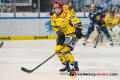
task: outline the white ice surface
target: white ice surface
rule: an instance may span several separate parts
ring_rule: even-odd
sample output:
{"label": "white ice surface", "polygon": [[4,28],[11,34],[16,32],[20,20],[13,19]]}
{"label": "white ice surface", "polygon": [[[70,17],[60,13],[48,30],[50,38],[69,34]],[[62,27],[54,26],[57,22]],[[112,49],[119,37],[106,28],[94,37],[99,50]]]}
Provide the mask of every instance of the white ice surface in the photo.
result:
{"label": "white ice surface", "polygon": [[[57,56],[55,56],[47,62],[32,73],[26,73],[22,71],[21,72],[21,67],[24,67],[28,69],[32,69],[34,68],[45,60],[53,54],[56,45],[56,41],[54,40],[33,40],[29,41],[4,41],[4,45],[3,46],[0,50],[0,80],[72,80],[72,78],[69,77],[71,76],[65,75],[60,75],[59,70],[61,67],[62,69],[62,65],[60,61]],[[113,46],[115,47],[111,47],[108,42],[106,42],[102,45],[99,44],[95,50],[93,47],[94,45],[90,43],[89,43],[84,47],[82,44],[83,40],[79,40],[75,48],[72,52],[73,55],[75,60],[78,61],[79,65],[80,73],[118,73],[118,75],[116,76],[94,76],[96,77],[90,76],[75,76],[77,77],[73,79],[75,80],[120,80],[120,46],[116,45]]]}

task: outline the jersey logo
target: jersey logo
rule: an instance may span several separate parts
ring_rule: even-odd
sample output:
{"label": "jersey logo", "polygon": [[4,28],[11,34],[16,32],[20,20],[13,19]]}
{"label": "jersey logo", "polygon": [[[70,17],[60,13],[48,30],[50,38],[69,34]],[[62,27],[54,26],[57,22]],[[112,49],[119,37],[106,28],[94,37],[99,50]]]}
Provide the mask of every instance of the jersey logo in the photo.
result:
{"label": "jersey logo", "polygon": [[108,23],[109,26],[112,26],[112,23]]}
{"label": "jersey logo", "polygon": [[118,20],[115,20],[115,22],[118,22]]}
{"label": "jersey logo", "polygon": [[65,23],[66,21],[65,20],[61,20],[61,23]]}
{"label": "jersey logo", "polygon": [[98,15],[95,19],[96,20],[100,20],[101,16],[102,15]]}
{"label": "jersey logo", "polygon": [[108,22],[111,20],[107,19],[107,23]]}
{"label": "jersey logo", "polygon": [[46,28],[48,33],[50,34],[54,32],[54,31],[51,25],[51,20],[50,20],[46,22],[45,25]]}
{"label": "jersey logo", "polygon": [[64,12],[63,15],[63,17],[66,17],[67,16],[67,12]]}

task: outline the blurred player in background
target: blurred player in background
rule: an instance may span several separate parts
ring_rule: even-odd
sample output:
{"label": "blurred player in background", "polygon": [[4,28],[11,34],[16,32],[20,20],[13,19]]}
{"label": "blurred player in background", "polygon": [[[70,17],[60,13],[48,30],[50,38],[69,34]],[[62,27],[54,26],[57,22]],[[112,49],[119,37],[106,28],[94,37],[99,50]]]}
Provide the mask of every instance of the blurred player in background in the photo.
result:
{"label": "blurred player in background", "polygon": [[63,10],[63,5],[61,1],[57,1],[59,2],[55,2],[53,6],[53,7],[55,11],[56,12],[52,15],[51,20],[51,24],[53,28],[55,33],[58,35],[57,44],[55,50],[55,52],[59,51],[60,49],[68,43],[71,42],[68,46],[64,47],[61,51],[57,53],[58,56],[61,61],[62,65],[63,63],[63,68],[58,71],[79,71],[78,65],[77,61],[75,61],[72,54],[71,53],[71,52],[74,48],[78,40],[79,37],[80,39],[82,35],[81,30],[82,30],[82,26],[81,22],[78,18],[71,14]]}
{"label": "blurred player in background", "polygon": [[[75,16],[75,12],[73,2],[73,0],[68,0],[68,5],[63,5],[63,10],[69,13],[70,13]],[[53,9],[50,13],[51,17],[54,13],[54,10]]]}
{"label": "blurred player in background", "polygon": [[68,12],[74,15],[75,17],[75,12],[73,2],[73,0],[69,0],[68,3],[68,5],[63,5],[63,9],[67,12]]}
{"label": "blurred player in background", "polygon": [[[83,45],[86,45],[86,43],[89,37],[92,32],[92,30],[93,32],[95,27],[99,33],[102,31],[104,32],[110,42],[110,45],[113,45],[113,42],[110,35],[107,30],[105,22],[103,20],[103,16],[104,18],[106,14],[101,11],[103,11],[101,6],[96,7],[95,4],[91,4],[91,6],[90,4],[91,10],[89,14],[90,21],[89,28],[85,37],[85,39],[83,43]],[[96,32],[96,34],[97,34],[97,33]]]}
{"label": "blurred player in background", "polygon": [[[109,15],[108,13],[104,19],[105,22],[107,27],[108,27],[108,32],[110,30],[115,33],[115,35],[119,38],[119,42],[120,42],[120,17],[117,15],[116,15],[114,10],[111,10]],[[104,35],[103,37],[105,37]],[[120,43],[119,43],[119,44],[120,44]]]}

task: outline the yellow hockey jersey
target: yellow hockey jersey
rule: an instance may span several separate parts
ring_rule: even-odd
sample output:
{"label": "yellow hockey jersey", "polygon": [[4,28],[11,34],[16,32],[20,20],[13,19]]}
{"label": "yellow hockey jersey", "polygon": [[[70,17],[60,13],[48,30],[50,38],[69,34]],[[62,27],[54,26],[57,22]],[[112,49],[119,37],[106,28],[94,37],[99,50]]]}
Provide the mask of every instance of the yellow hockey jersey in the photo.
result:
{"label": "yellow hockey jersey", "polygon": [[120,23],[120,17],[119,16],[115,14],[113,19],[112,17],[111,19],[110,14],[107,14],[105,18],[103,19],[106,24],[106,28],[107,27],[111,29],[112,28],[116,25]]}
{"label": "yellow hockey jersey", "polygon": [[51,18],[51,24],[53,28],[55,33],[58,34],[61,32],[67,35],[64,37],[76,37],[75,33],[75,29],[77,28],[81,28],[82,30],[82,27],[81,20],[76,17],[73,15],[65,11],[63,11],[59,17],[54,13]]}
{"label": "yellow hockey jersey", "polygon": [[70,11],[68,8],[68,5],[63,5],[63,10],[69,13],[70,13],[75,16],[75,11],[73,7]]}

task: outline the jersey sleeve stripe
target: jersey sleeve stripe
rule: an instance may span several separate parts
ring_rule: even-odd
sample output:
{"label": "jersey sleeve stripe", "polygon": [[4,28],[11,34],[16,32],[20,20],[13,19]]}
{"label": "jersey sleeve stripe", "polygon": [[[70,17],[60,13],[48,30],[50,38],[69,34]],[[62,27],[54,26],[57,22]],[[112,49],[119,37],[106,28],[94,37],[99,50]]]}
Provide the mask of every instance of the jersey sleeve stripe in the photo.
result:
{"label": "jersey sleeve stripe", "polygon": [[58,31],[56,32],[57,36],[60,32]]}
{"label": "jersey sleeve stripe", "polygon": [[76,27],[74,28],[82,27],[81,21],[80,23],[78,23],[74,25]]}
{"label": "jersey sleeve stripe", "polygon": [[53,26],[51,27],[57,28],[57,26]]}

